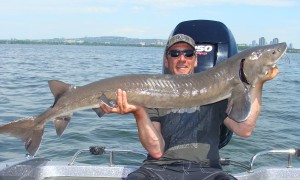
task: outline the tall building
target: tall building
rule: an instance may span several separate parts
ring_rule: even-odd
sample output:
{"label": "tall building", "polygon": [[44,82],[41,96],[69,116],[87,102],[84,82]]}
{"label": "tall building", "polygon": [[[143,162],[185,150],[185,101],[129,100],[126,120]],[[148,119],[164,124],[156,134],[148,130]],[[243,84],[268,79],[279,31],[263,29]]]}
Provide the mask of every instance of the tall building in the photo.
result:
{"label": "tall building", "polygon": [[274,38],[272,41],[272,44],[278,44],[279,43],[279,39],[278,38]]}
{"label": "tall building", "polygon": [[291,42],[289,45],[289,49],[294,49],[293,46],[293,44]]}
{"label": "tall building", "polygon": [[266,45],[266,41],[265,37],[261,37],[260,39],[259,37],[259,45],[261,46],[262,45]]}
{"label": "tall building", "polygon": [[256,41],[254,40],[253,39],[251,46],[253,47],[257,45]]}

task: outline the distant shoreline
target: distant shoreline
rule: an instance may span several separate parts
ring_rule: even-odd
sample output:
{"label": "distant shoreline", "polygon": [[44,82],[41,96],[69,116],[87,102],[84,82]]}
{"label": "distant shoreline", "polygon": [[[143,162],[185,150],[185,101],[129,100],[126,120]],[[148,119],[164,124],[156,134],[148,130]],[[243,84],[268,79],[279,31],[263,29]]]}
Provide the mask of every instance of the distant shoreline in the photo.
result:
{"label": "distant shoreline", "polygon": [[[72,43],[64,42],[55,42],[41,41],[23,40],[0,40],[0,44],[23,44],[42,45],[72,45],[91,46],[124,46],[143,47],[163,47],[166,45],[162,44],[157,44],[151,43],[147,44],[131,43],[112,43],[94,42],[70,42]],[[237,43],[238,51],[242,51],[246,49],[250,48],[250,46],[241,45],[241,46],[240,47]],[[287,49],[287,53],[300,53],[300,49]]]}
{"label": "distant shoreline", "polygon": [[24,44],[41,45],[73,45],[90,46],[127,46],[144,47],[164,47],[164,45],[148,44],[143,45],[141,44],[131,44],[109,43],[75,43],[57,42],[44,42],[26,41],[21,40],[15,41],[10,41],[0,40],[0,44]]}

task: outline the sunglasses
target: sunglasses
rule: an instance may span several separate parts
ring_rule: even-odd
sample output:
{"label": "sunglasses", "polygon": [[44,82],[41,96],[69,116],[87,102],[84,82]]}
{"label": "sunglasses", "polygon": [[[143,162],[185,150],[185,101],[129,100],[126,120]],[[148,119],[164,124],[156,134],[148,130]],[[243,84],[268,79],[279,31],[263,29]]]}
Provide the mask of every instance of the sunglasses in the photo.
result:
{"label": "sunglasses", "polygon": [[166,54],[171,55],[169,56],[176,58],[174,57],[178,57],[182,54],[186,57],[188,57],[189,58],[194,56],[195,52],[194,50],[171,50]]}

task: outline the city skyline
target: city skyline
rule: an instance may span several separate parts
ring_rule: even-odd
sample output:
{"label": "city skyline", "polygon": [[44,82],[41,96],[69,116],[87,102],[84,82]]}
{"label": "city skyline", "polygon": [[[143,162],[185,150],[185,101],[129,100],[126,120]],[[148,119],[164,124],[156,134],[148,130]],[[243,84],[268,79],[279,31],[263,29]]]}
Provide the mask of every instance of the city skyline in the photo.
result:
{"label": "city skyline", "polygon": [[[263,36],[263,37],[258,38],[258,42],[257,44],[256,40],[252,40],[252,43],[248,45],[251,46],[264,45],[273,44],[277,44],[283,42],[284,42],[286,41],[280,41],[279,38],[276,37],[274,38],[268,43],[267,39]],[[285,42],[287,43],[289,49],[298,49],[293,46],[293,43]]]}

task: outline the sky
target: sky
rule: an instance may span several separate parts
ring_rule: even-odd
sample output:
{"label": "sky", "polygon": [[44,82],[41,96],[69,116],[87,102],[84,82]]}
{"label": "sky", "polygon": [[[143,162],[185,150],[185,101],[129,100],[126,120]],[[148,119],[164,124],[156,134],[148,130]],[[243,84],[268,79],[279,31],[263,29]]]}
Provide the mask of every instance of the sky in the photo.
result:
{"label": "sky", "polygon": [[4,0],[0,2],[0,39],[40,39],[63,38],[97,37],[104,36],[120,36],[124,37],[154,39],[152,38],[166,39],[177,24],[183,21],[202,19],[219,21],[223,23],[232,31],[237,43],[251,44],[254,39],[258,44],[258,39],[263,36],[269,42],[274,38],[279,38],[280,42],[292,43],[294,48],[300,49],[300,0],[194,0],[86,0],[12,0],[6,1]]}

